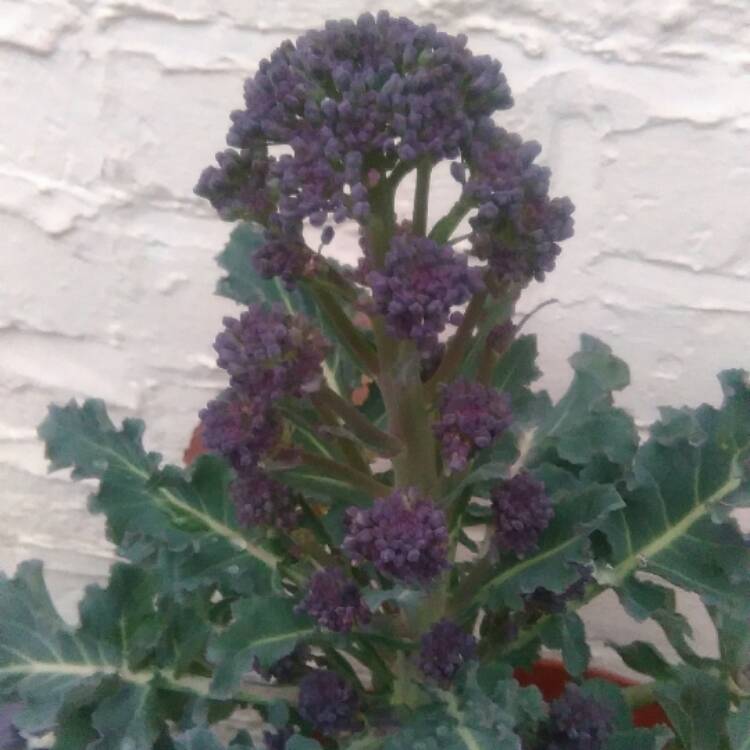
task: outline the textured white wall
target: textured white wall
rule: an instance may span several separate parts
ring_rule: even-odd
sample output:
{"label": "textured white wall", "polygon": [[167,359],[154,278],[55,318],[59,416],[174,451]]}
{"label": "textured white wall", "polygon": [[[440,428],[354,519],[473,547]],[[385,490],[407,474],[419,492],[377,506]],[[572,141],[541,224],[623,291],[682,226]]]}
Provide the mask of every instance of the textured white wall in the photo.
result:
{"label": "textured white wall", "polygon": [[[230,303],[212,295],[218,272],[212,259],[230,230],[190,193],[199,172],[222,144],[229,110],[240,105],[242,80],[278,42],[330,17],[350,16],[372,6],[359,0],[300,0],[0,0],[0,400],[0,567],[10,571],[24,557],[43,557],[57,597],[69,613],[82,585],[105,572],[111,555],[100,522],[85,513],[86,488],[48,475],[35,431],[48,402],[87,396],[106,398],[116,417],[138,415],[148,421],[147,444],[177,461],[201,406],[223,381],[212,365],[211,341]],[[577,232],[547,284],[530,289],[522,307],[556,296],[561,303],[543,310],[529,326],[540,335],[545,385],[558,394],[570,378],[566,362],[582,330],[601,336],[631,363],[634,383],[621,400],[644,423],[655,416],[655,404],[691,404],[720,397],[713,373],[726,366],[750,366],[750,211],[750,4],[745,0],[477,0],[397,0],[389,10],[469,34],[471,47],[502,59],[517,101],[516,109],[502,115],[505,126],[542,141],[558,194],[569,194],[577,205]],[[606,638],[611,617],[593,619],[591,634]],[[448,180],[434,192],[448,202]]]}

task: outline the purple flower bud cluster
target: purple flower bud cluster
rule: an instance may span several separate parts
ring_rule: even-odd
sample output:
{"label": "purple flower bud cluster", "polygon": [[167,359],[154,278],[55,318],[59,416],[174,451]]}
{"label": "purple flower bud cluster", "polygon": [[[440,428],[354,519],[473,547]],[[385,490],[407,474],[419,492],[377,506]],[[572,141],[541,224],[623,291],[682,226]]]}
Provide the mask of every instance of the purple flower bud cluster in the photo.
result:
{"label": "purple flower bud cluster", "polygon": [[491,491],[491,498],[496,530],[495,539],[500,551],[513,553],[517,558],[523,558],[537,549],[539,537],[549,524],[554,514],[551,501],[546,492],[544,484],[526,472],[523,472],[494,486]]}
{"label": "purple flower bud cluster", "polygon": [[14,721],[23,709],[23,704],[17,703],[7,703],[5,704],[0,704],[0,749],[5,750],[22,750],[27,747],[27,743],[20,734],[15,726]]}
{"label": "purple flower bud cluster", "polygon": [[345,523],[347,532],[342,546],[344,551],[355,563],[370,562],[382,573],[402,582],[417,584],[428,584],[448,566],[447,555],[448,530],[445,514],[431,501],[414,488],[396,490],[386,498],[376,500],[370,509],[354,508],[348,509]]}
{"label": "purple flower bud cluster", "polygon": [[328,670],[314,670],[300,682],[299,688],[298,709],[301,717],[319,732],[329,736],[358,729],[360,725],[357,716],[359,709],[359,698],[353,687],[335,672]]}
{"label": "purple flower bud cluster", "polygon": [[286,750],[287,743],[294,734],[293,730],[290,728],[285,728],[275,732],[264,731],[263,739],[265,750]]}
{"label": "purple flower bud cluster", "polygon": [[300,517],[299,507],[292,492],[284,485],[274,479],[257,467],[248,467],[242,471],[232,483],[230,491],[237,519],[241,526],[250,527],[266,526],[289,530],[295,527]]}
{"label": "purple flower bud cluster", "polygon": [[[245,110],[232,112],[232,125],[227,138],[228,144],[243,151],[259,148],[258,144],[287,144],[292,151],[268,162],[269,182],[278,193],[277,213],[282,222],[291,226],[308,219],[313,226],[324,226],[331,216],[337,223],[349,217],[364,222],[369,214],[368,190],[381,176],[367,164],[378,163],[387,169],[400,160],[455,158],[474,130],[496,110],[509,108],[513,101],[499,62],[487,56],[474,56],[466,47],[466,37],[438,32],[433,25],[419,26],[406,18],[393,18],[383,10],[376,17],[366,12],[355,21],[328,22],[323,30],[307,32],[295,42],[286,41],[260,64],[258,72],[245,83]],[[226,177],[219,188],[207,188],[215,178],[213,171],[201,179],[201,192],[223,207]],[[255,204],[251,180],[247,180],[241,199]]]}
{"label": "purple flower bud cluster", "polygon": [[270,308],[252,304],[238,319],[224,318],[225,329],[218,336],[214,345],[218,355],[217,364],[229,373],[231,386],[267,403],[286,396],[299,396],[318,387],[322,377],[322,363],[327,353],[328,345],[319,330],[303,316],[287,314],[278,305]]}
{"label": "purple flower bud cluster", "polygon": [[291,231],[280,225],[276,218],[271,218],[265,233],[265,242],[255,252],[251,260],[256,270],[263,278],[269,279],[279,276],[289,290],[295,288],[297,281],[314,269],[316,256],[309,247],[305,244],[300,231]]}
{"label": "purple flower bud cluster", "polygon": [[500,356],[504,354],[511,344],[517,332],[517,327],[511,320],[493,327],[487,335],[486,342],[487,346],[490,347],[495,354]]}
{"label": "purple flower bud cluster", "polygon": [[512,416],[509,395],[477,383],[462,380],[458,380],[443,386],[439,403],[439,419],[433,424],[433,431],[440,443],[444,462],[450,471],[462,471],[476,452],[491,445],[510,425]]}
{"label": "purple flower bud cluster", "polygon": [[336,632],[348,632],[357,624],[366,624],[371,619],[371,612],[361,597],[359,589],[355,583],[345,577],[342,571],[335,567],[315,572],[309,581],[307,593],[297,609],[305,612],[318,622],[320,626]]}
{"label": "purple flower bud cluster", "polygon": [[281,424],[271,409],[257,399],[248,397],[234,389],[228,389],[210,403],[199,413],[202,424],[202,440],[208,450],[222,455],[239,471],[256,466],[261,457],[273,451],[279,441],[281,434]]}
{"label": "purple flower bud cluster", "polygon": [[440,245],[429,238],[400,234],[394,237],[383,269],[370,271],[367,275],[367,283],[372,288],[375,311],[384,317],[388,334],[396,338],[413,340],[422,352],[432,352],[438,345],[438,336],[445,328],[448,322],[457,322],[457,313],[451,321],[451,309],[463,304],[484,288],[480,268],[469,268],[467,256],[456,251],[449,245]]}
{"label": "purple flower bud cluster", "polygon": [[559,614],[565,611],[569,602],[583,600],[587,586],[593,579],[591,568],[584,565],[574,565],[580,576],[577,580],[561,593],[557,594],[543,587],[539,587],[529,594],[523,596],[525,608],[524,613],[525,617],[532,620],[548,614]]}
{"label": "purple flower bud cluster", "polygon": [[464,184],[463,197],[479,208],[470,221],[472,228],[472,250],[479,258],[486,259],[499,280],[525,284],[532,279],[543,280],[545,273],[553,270],[560,248],[559,243],[573,236],[573,203],[567,198],[549,199],[550,170],[533,163],[542,149],[537,142],[524,142],[519,135],[509,133],[489,122],[476,132],[467,156],[472,176],[467,181],[463,164],[453,163],[452,176]]}
{"label": "purple flower bud cluster", "polygon": [[261,667],[258,659],[254,659],[253,668],[265,681],[274,681],[279,684],[289,684],[295,682],[310,671],[307,663],[310,659],[310,650],[305,644],[298,644],[292,652],[278,660],[265,669]]}
{"label": "purple flower bud cluster", "polygon": [[194,190],[197,195],[208,200],[217,211],[222,219],[229,221],[250,220],[264,222],[275,208],[276,198],[269,183],[269,168],[273,160],[268,158],[266,147],[260,143],[254,143],[248,148],[238,151],[228,149],[215,155],[218,166],[210,166],[204,169]]}
{"label": "purple flower bud cluster", "polygon": [[603,750],[606,746],[613,729],[612,720],[612,713],[609,709],[585,694],[577,685],[569,684],[561,697],[550,704],[550,714],[546,723],[542,728],[536,750]]}
{"label": "purple flower bud cluster", "polygon": [[463,665],[468,661],[476,658],[476,639],[451,620],[444,619],[434,624],[431,628],[422,638],[418,661],[420,669],[425,676],[436,682],[442,687],[447,688]]}

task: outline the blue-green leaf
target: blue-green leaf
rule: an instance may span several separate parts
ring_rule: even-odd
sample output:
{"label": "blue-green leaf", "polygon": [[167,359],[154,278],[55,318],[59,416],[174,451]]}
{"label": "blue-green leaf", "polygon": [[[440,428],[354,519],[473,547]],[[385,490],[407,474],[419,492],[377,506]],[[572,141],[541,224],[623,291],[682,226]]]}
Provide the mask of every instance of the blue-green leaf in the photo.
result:
{"label": "blue-green leaf", "polygon": [[235,582],[241,582],[241,590],[268,591],[276,562],[275,556],[261,546],[250,541],[237,525],[228,491],[230,472],[224,462],[213,456],[201,456],[187,472],[172,465],[160,469],[158,455],[146,453],[142,445],[143,426],[141,422],[126,419],[120,431],[112,424],[101,401],[88,399],[81,407],[73,401],[64,407],[53,406],[39,431],[47,446],[47,453],[53,469],[72,467],[74,476],[99,478],[101,486],[90,502],[91,510],[106,515],[108,534],[123,556],[138,560],[149,550],[155,555],[164,550],[180,553],[179,559],[172,558],[169,582],[173,589],[193,589],[199,586],[218,582],[231,588]]}
{"label": "blue-green leaf", "polygon": [[313,621],[306,616],[295,612],[293,601],[283,598],[253,597],[236,602],[232,609],[233,623],[221,633],[215,636],[209,646],[209,657],[215,665],[212,690],[217,697],[227,697],[238,687],[244,674],[249,671],[257,660],[261,668],[267,668],[280,659],[292,652],[297,643],[313,636],[316,632]]}

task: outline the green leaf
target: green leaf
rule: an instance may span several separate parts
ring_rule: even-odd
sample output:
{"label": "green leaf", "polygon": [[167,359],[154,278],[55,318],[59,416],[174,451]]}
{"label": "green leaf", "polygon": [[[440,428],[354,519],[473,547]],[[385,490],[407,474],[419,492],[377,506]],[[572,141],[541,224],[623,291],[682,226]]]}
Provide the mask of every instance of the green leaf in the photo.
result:
{"label": "green leaf", "polygon": [[744,502],[744,465],[750,454],[750,395],[744,374],[734,371],[720,376],[726,398],[720,410],[704,405],[693,412],[694,419],[705,439],[696,445],[693,429],[685,430],[685,411],[667,417],[680,420],[679,429],[671,429],[670,423],[659,423],[654,436],[640,448],[634,462],[635,483],[622,493],[627,507],[611,516],[603,528],[611,546],[611,570],[600,579],[616,587],[623,587],[638,571],[655,574],[675,585],[700,595],[707,604],[738,613],[750,612],[750,551],[734,521],[725,519],[732,507]]}
{"label": "green leaf", "polygon": [[242,732],[229,744],[228,748],[209,730],[202,728],[198,728],[190,731],[181,736],[175,743],[175,750],[253,750],[255,747],[248,733]]}
{"label": "green leaf", "polygon": [[522,688],[511,678],[511,670],[508,666],[495,664],[467,670],[457,686],[457,693],[438,692],[439,702],[411,712],[399,732],[389,738],[384,745],[384,750],[412,750],[416,747],[438,750],[519,750],[521,741],[515,729],[534,726],[543,713],[543,700],[537,688]]}
{"label": "green leaf", "polygon": [[239,686],[242,676],[251,669],[256,658],[262,668],[267,668],[280,659],[291,653],[297,643],[314,635],[316,631],[313,622],[307,617],[294,612],[294,603],[288,598],[254,597],[238,601],[232,608],[233,620],[231,625],[213,638],[209,646],[209,658],[216,666],[212,683],[212,693],[218,697],[227,697]]}
{"label": "green leaf", "polygon": [[627,365],[613,354],[608,346],[591,336],[583,335],[581,339],[581,350],[569,359],[575,374],[567,392],[541,422],[535,434],[528,465],[533,466],[545,461],[561,460],[571,464],[583,466],[589,463],[599,454],[615,464],[627,466],[634,455],[638,441],[637,433],[633,420],[627,413],[613,406],[613,392],[624,389],[629,383],[629,371]]}
{"label": "green leaf", "polygon": [[500,359],[493,372],[492,379],[492,386],[509,394],[515,399],[525,391],[535,381],[542,375],[536,364],[538,353],[537,339],[535,335],[525,335],[515,339]]}
{"label": "green leaf", "polygon": [[690,642],[693,636],[692,628],[689,622],[677,609],[677,602],[675,590],[647,580],[642,581],[632,577],[617,589],[617,594],[626,611],[636,620],[641,621],[651,618],[661,627],[669,642],[684,662],[699,669],[709,669],[712,661],[695,653]]}
{"label": "green leaf", "polygon": [[157,686],[180,694],[201,691],[208,694],[208,681],[198,677],[178,678],[167,657],[168,651],[161,650],[161,664],[155,665],[160,636],[157,620],[157,588],[147,573],[119,563],[113,567],[111,582],[107,589],[90,586],[81,605],[81,626],[75,631],[60,618],[52,604],[45,586],[40,562],[29,562],[21,565],[14,579],[0,578],[0,700],[16,696],[25,706],[22,718],[24,729],[34,731],[53,727],[58,719],[72,722],[71,730],[62,733],[58,748],[71,747],[74,736],[96,736],[95,748],[123,747],[121,740],[130,738],[137,748],[150,748],[163,727],[161,711],[156,708]]}
{"label": "green leaf", "polygon": [[714,622],[718,633],[721,662],[733,675],[743,675],[750,667],[750,629],[747,617],[736,617],[726,612],[716,608],[709,608],[709,612]]}
{"label": "green leaf", "polygon": [[530,386],[542,375],[536,364],[538,353],[537,338],[533,335],[525,335],[514,340],[508,349],[501,357],[493,371],[491,385],[496,388],[510,394],[514,419],[513,428],[522,427],[540,419],[552,408],[547,392],[534,393]]}
{"label": "green leaf", "polygon": [[87,400],[82,407],[73,402],[64,407],[53,406],[38,432],[47,445],[47,453],[53,469],[71,467],[76,478],[100,478],[100,488],[91,500],[91,510],[106,515],[108,534],[123,556],[141,560],[145,551],[165,549],[181,553],[190,548],[191,554],[174,561],[170,581],[173,587],[191,590],[201,585],[217,582],[229,587],[239,581],[244,592],[252,581],[255,591],[268,591],[277,559],[270,552],[246,539],[237,525],[228,491],[230,471],[221,459],[206,455],[200,457],[187,472],[171,465],[159,470],[158,455],[146,453],[142,445],[143,426],[141,422],[126,419],[120,431],[111,423],[101,400]]}
{"label": "green leaf", "polygon": [[258,224],[242,223],[235,227],[225,248],[217,257],[218,264],[227,274],[218,281],[217,293],[244,305],[264,303],[279,304],[291,312],[311,311],[315,308],[309,298],[304,298],[300,289],[288,290],[279,278],[265,279],[258,274],[253,264],[252,257],[256,250],[264,244],[264,230]]}
{"label": "green leaf", "polygon": [[[590,560],[589,546],[589,534],[603,524],[609,514],[623,506],[623,502],[614,487],[601,485],[577,486],[573,489],[564,488],[555,493],[556,474],[539,472],[555,502],[555,516],[539,541],[539,551],[521,560],[506,561],[499,572],[488,581],[477,596],[492,607],[505,606],[519,610],[523,605],[522,594],[530,593],[540,586],[556,593],[561,593],[580,577],[580,571],[574,566],[586,563]],[[576,481],[567,475],[567,482]]]}
{"label": "green leaf", "polygon": [[691,750],[720,750],[726,737],[725,728],[730,708],[729,694],[723,683],[707,673],[688,667],[681,667],[675,670],[675,679],[669,682],[656,684],[655,691],[659,702],[666,712],[681,743]]}
{"label": "green leaf", "polygon": [[175,741],[175,746],[176,750],[225,750],[225,747],[210,730],[200,728],[188,732]]}
{"label": "green leaf", "polygon": [[101,701],[92,715],[93,726],[100,733],[100,738],[89,746],[90,750],[121,750],[125,748],[150,748],[162,732],[163,722],[159,713],[156,692],[147,684],[125,684],[112,694]]}
{"label": "green leaf", "polygon": [[47,417],[37,430],[39,435],[46,445],[46,455],[50,462],[51,470],[71,468],[74,479],[101,478],[106,471],[116,472],[124,477],[136,476],[146,480],[157,468],[161,459],[158,454],[145,452],[142,445],[144,425],[141,420],[124,419],[121,431],[117,431],[108,416],[103,401],[90,398],[80,408],[74,400],[64,407],[52,405]]}
{"label": "green leaf", "polygon": [[629,668],[658,680],[665,680],[670,678],[672,674],[672,667],[661,654],[656,647],[649,643],[641,641],[636,641],[627,645],[619,645],[611,642],[607,644],[614,649]]}
{"label": "green leaf", "polygon": [[741,703],[738,711],[731,716],[728,723],[730,744],[732,750],[750,750],[750,700],[746,700]]}
{"label": "green leaf", "polygon": [[640,728],[615,732],[608,741],[605,750],[661,750],[673,735],[668,730],[660,728],[649,729]]}
{"label": "green leaf", "polygon": [[573,676],[577,678],[582,676],[589,664],[591,653],[586,638],[585,628],[582,619],[574,612],[569,612],[564,614],[554,615],[545,623],[540,632],[542,641],[547,647],[561,651],[566,670]]}
{"label": "green leaf", "polygon": [[286,742],[286,750],[321,750],[321,745],[315,740],[299,735],[294,735]]}
{"label": "green leaf", "polygon": [[[91,716],[92,710],[90,706],[86,706],[65,712],[59,716],[59,724],[55,729],[55,737],[53,750],[80,750],[87,747],[98,738],[99,734],[93,727]],[[25,743],[22,747],[26,747]]]}

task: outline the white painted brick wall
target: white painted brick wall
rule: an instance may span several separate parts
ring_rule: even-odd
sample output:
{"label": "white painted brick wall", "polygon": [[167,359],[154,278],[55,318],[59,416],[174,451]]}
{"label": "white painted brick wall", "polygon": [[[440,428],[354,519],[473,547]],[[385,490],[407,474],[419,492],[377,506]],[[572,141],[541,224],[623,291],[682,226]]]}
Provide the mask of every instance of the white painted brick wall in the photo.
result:
{"label": "white painted brick wall", "polygon": [[[222,143],[229,110],[240,105],[242,80],[280,40],[332,17],[352,15],[372,6],[359,0],[299,0],[0,0],[0,400],[0,507],[0,567],[9,571],[29,555],[45,559],[56,596],[69,614],[82,585],[105,572],[110,559],[100,520],[85,513],[86,487],[48,476],[35,431],[48,402],[92,395],[107,399],[116,417],[137,415],[148,421],[147,445],[177,461],[201,406],[223,381],[212,365],[211,341],[230,302],[211,295],[218,273],[213,257],[230,230],[190,193],[196,177]],[[443,0],[396,1],[389,8],[470,36],[472,48],[502,59],[518,102],[503,123],[545,144],[544,158],[554,169],[556,192],[570,195],[577,205],[577,237],[567,244],[557,272],[527,293],[524,308],[554,295],[561,304],[544,309],[530,325],[540,335],[545,384],[558,395],[570,378],[566,362],[582,330],[602,337],[632,364],[633,386],[621,400],[644,424],[655,416],[657,405],[718,401],[715,372],[727,366],[750,366],[750,4],[743,0]],[[589,632],[598,641],[630,630],[592,613]],[[444,180],[434,192],[447,204],[450,183]]]}

